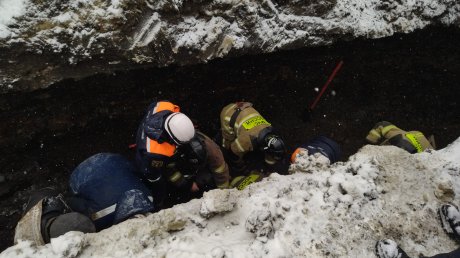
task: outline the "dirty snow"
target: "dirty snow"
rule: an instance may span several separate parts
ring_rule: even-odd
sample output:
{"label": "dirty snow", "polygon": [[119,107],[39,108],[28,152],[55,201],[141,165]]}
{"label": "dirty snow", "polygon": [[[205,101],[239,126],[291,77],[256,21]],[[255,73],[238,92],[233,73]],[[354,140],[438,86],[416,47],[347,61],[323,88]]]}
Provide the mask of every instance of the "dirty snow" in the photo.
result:
{"label": "dirty snow", "polygon": [[0,257],[59,257],[162,257],[374,257],[374,247],[377,240],[391,238],[398,242],[411,256],[430,255],[455,249],[459,245],[448,238],[442,229],[437,217],[437,208],[444,202],[460,203],[460,138],[443,150],[426,152],[412,155],[393,146],[365,146],[346,162],[340,162],[331,166],[316,156],[311,159],[301,153],[297,159],[299,163],[290,169],[294,174],[287,176],[274,174],[258,183],[251,185],[243,191],[232,190],[214,190],[206,193],[204,197],[142,218],[134,218],[95,234],[84,234],[72,232],[53,240],[50,244],[41,247],[33,246],[28,242],[22,242],[4,251]]}
{"label": "dirty snow", "polygon": [[[390,36],[396,33],[407,33],[434,24],[439,25],[460,26],[460,2],[456,0],[326,0],[319,1],[241,0],[184,1],[180,0],[151,0],[141,1],[119,0],[102,1],[96,0],[78,0],[67,2],[45,0],[34,2],[20,12],[14,12],[19,18],[15,21],[10,13],[2,19],[0,31],[8,31],[0,34],[0,45],[16,50],[8,52],[7,58],[13,60],[22,53],[51,55],[55,63],[32,63],[31,67],[17,69],[15,65],[7,67],[0,82],[0,91],[7,91],[18,86],[35,89],[47,86],[58,79],[73,77],[81,69],[90,74],[105,71],[107,67],[89,70],[75,64],[96,59],[103,63],[119,62],[117,66],[132,69],[134,64],[150,64],[155,66],[182,65],[201,63],[221,57],[273,52],[279,50],[331,44],[339,40],[348,40],[356,38],[377,38]],[[51,73],[65,66],[70,71],[52,77],[42,72]],[[18,0],[13,6],[19,6],[27,0]],[[14,0],[2,0],[3,4]],[[37,74],[38,79],[30,74]]]}

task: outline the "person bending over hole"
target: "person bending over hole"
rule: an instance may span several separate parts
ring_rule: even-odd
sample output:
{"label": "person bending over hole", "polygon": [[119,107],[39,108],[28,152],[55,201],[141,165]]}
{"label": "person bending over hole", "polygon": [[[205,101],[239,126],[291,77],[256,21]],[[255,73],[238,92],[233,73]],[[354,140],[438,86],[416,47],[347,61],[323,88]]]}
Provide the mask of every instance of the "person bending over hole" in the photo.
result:
{"label": "person bending over hole", "polygon": [[[290,170],[290,173],[293,173],[299,170],[302,170],[302,167],[310,165],[311,164],[304,164],[299,158],[299,156],[307,156],[314,157],[315,163],[320,163],[325,165],[329,165],[338,161],[341,157],[341,151],[340,147],[336,142],[331,139],[324,136],[318,136],[307,142],[301,145],[292,153],[291,158],[291,164],[296,165],[294,169]],[[243,176],[237,176],[231,181],[230,186],[239,189],[237,190],[242,190],[252,183],[261,181],[267,175],[256,170],[252,170],[249,175]]]}
{"label": "person bending over hole", "polygon": [[397,127],[391,123],[386,121],[383,121],[376,124],[369,132],[366,138],[367,141],[372,144],[387,145],[392,145],[398,147],[407,151],[410,153],[418,153],[422,152],[427,149],[435,149],[434,138],[430,136],[431,142],[421,132],[417,131],[411,131],[407,132]]}
{"label": "person bending over hole", "polygon": [[175,162],[178,147],[187,143],[195,136],[195,129],[191,120],[184,114],[179,112],[180,107],[168,101],[155,101],[150,104],[144,117],[138,128],[136,138],[136,163],[138,171],[147,184],[153,191],[157,205],[161,205],[162,201],[166,195],[166,182],[171,182],[175,187],[194,192],[198,191],[197,183],[186,180],[176,166]]}
{"label": "person bending over hole", "polygon": [[268,121],[264,119],[258,111],[254,109],[252,103],[246,102],[237,102],[225,106],[221,112],[220,116],[222,139],[222,146],[227,152],[229,157],[228,160],[232,173],[247,175],[248,169],[245,157],[251,153],[258,152],[264,154],[264,165],[262,169],[265,173],[274,172],[277,167],[277,163],[281,163],[285,160],[286,152],[285,145],[283,139],[277,134],[272,126]]}
{"label": "person bending over hole", "polygon": [[155,101],[149,107],[145,116],[138,129],[136,139],[136,162],[140,176],[153,191],[157,206],[163,206],[165,199],[171,194],[184,194],[189,196],[213,188],[229,188],[229,168],[218,145],[203,133],[196,131],[192,122],[187,116],[179,112],[180,108],[176,105],[168,101]]}
{"label": "person bending over hole", "polygon": [[327,137],[323,136],[317,136],[311,140],[301,145],[292,153],[290,161],[291,161],[291,164],[295,164],[299,162],[299,156],[309,156],[314,157],[316,163],[320,163],[325,165],[329,165],[334,163],[340,160],[341,156],[341,149],[339,145],[333,140]]}

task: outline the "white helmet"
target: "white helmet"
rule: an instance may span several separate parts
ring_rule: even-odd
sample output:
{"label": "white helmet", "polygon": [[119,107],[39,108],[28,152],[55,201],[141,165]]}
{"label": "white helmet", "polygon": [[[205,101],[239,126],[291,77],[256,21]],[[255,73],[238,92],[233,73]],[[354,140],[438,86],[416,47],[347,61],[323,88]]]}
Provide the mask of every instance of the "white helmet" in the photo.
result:
{"label": "white helmet", "polygon": [[193,138],[195,134],[195,130],[192,121],[184,114],[179,112],[175,112],[168,116],[165,121],[165,129],[168,134],[176,144],[180,145],[189,142]]}

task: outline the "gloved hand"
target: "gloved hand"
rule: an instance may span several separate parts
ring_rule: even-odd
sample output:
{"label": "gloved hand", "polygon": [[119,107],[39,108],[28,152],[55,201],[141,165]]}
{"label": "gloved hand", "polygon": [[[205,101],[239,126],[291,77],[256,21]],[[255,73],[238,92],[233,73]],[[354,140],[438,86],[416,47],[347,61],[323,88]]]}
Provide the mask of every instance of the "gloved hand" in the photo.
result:
{"label": "gloved hand", "polygon": [[252,170],[248,176],[239,176],[233,179],[231,183],[230,182],[230,186],[239,189],[237,190],[242,190],[246,188],[249,185],[255,182],[258,182],[262,180],[263,178],[263,176],[261,172],[257,171],[254,170],[253,172]]}

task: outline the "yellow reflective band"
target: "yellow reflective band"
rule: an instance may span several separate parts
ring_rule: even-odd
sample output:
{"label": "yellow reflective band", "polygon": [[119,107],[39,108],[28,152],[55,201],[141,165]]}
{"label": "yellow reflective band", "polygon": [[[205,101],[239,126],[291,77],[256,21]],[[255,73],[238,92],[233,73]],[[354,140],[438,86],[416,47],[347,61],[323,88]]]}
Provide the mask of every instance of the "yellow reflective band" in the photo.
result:
{"label": "yellow reflective band", "polygon": [[221,115],[224,115],[225,116],[224,120],[229,121],[230,121],[230,119],[232,115],[235,111],[236,104],[233,104],[227,108]]}
{"label": "yellow reflective band", "polygon": [[169,178],[171,182],[175,182],[180,179],[182,175],[181,174],[181,173],[177,171]]}
{"label": "yellow reflective band", "polygon": [[263,125],[263,124],[267,125],[271,125],[270,123],[265,120],[262,116],[259,115],[252,118],[248,119],[242,123],[243,127],[247,130],[249,130],[259,125]]}
{"label": "yellow reflective band", "polygon": [[239,124],[235,124],[235,129],[238,130],[244,122],[254,117],[259,116],[259,114],[257,113],[251,113],[245,117],[242,118]]}
{"label": "yellow reflective band", "polygon": [[408,133],[405,135],[410,142],[416,149],[418,153],[419,153],[423,151],[423,147],[422,146],[418,140],[417,137],[423,136],[423,134],[419,133],[414,134],[410,133]]}
{"label": "yellow reflective band", "polygon": [[366,137],[366,140],[374,144],[376,144],[382,137],[382,135],[378,133],[378,131],[374,129],[372,129],[368,134]]}
{"label": "yellow reflective band", "polygon": [[214,170],[215,173],[223,173],[225,170],[226,164],[225,163],[223,164]]}
{"label": "yellow reflective band", "polygon": [[375,136],[380,137],[382,136],[374,129],[373,129],[368,133],[373,135]]}
{"label": "yellow reflective band", "polygon": [[249,185],[257,181],[257,179],[261,176],[257,175],[250,175],[246,177],[242,182],[242,183],[237,186],[238,191],[239,190],[242,190],[246,188]]}
{"label": "yellow reflective band", "polygon": [[238,138],[233,142],[237,145],[238,149],[242,152],[245,152],[244,148],[242,147],[240,143]]}
{"label": "yellow reflective band", "polygon": [[389,125],[382,128],[382,135],[386,135],[391,129],[400,129],[394,125]]}

